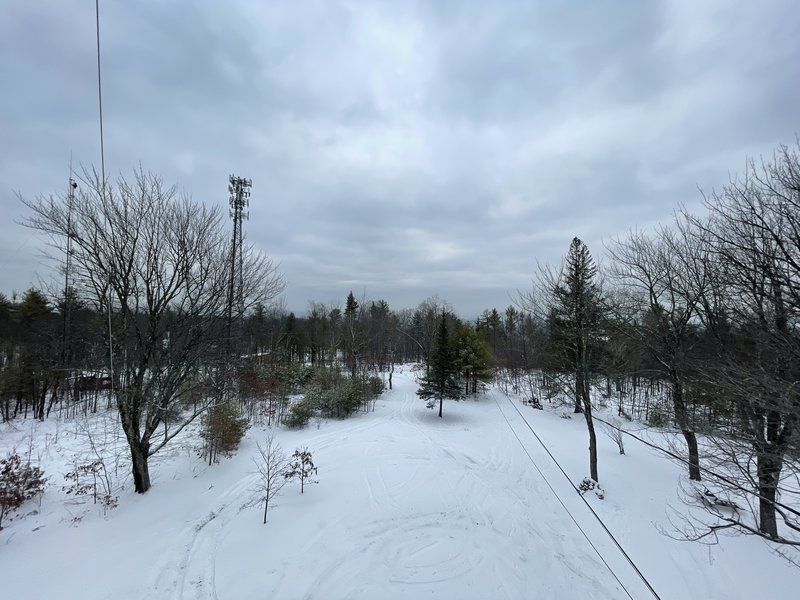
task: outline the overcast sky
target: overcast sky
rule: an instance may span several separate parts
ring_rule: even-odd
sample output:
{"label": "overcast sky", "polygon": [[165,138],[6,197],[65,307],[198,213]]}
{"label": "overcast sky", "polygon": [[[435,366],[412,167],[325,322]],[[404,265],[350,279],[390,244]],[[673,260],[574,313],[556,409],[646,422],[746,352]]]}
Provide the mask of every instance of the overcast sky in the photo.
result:
{"label": "overcast sky", "polygon": [[[743,169],[746,156],[769,155],[778,143],[792,143],[800,129],[800,14],[795,0],[604,2],[511,1],[263,2],[112,2],[100,0],[106,164],[110,176],[127,175],[140,163],[205,203],[227,207],[227,177],[231,172],[254,180],[247,236],[281,263],[288,285],[285,295],[288,308],[304,314],[309,300],[342,302],[349,291],[387,300],[393,308],[410,307],[436,293],[464,316],[475,316],[482,308],[507,306],[516,289],[527,288],[538,262],[557,262],[577,234],[600,259],[605,239],[668,219],[677,204],[698,205],[700,194]],[[65,191],[71,153],[75,167],[99,165],[94,1],[0,0],[0,292],[21,291],[55,276],[39,256],[43,241],[15,222],[26,216],[15,192],[28,197]]]}

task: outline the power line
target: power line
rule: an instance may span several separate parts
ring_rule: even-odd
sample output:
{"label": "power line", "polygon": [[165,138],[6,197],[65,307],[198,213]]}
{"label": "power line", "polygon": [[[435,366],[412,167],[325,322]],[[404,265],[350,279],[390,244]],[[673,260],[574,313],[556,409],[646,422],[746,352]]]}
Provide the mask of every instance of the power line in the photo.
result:
{"label": "power line", "polygon": [[[97,67],[98,100],[99,112],[100,149],[101,157],[101,192],[103,199],[105,198],[106,182],[104,154],[103,110],[102,99],[102,89],[101,66],[100,41],[99,0],[96,0],[95,4],[96,12],[96,45]],[[111,309],[112,297],[110,280],[109,279],[108,294],[108,327],[109,349],[109,364],[111,392],[113,396],[114,390],[114,371]]]}
{"label": "power line", "polygon": [[519,437],[508,419],[502,410],[496,398],[494,398],[500,412],[512,432],[525,453],[539,474],[567,514],[617,582],[625,592],[627,596],[633,600],[633,597],[611,567],[606,561],[599,550],[594,544],[581,526],[564,503],[547,478],[541,470]]}
{"label": "power line", "polygon": [[[637,574],[655,598],[660,600],[660,596],[620,543],[574,484],[569,476],[535,431],[516,405],[509,398],[509,402],[545,451],[574,489],[578,492],[581,499],[604,530],[620,551]],[[534,466],[562,506],[614,577],[620,584],[628,596],[633,598],[595,546],[570,512],[533,459],[527,450],[500,407],[499,402],[494,398],[502,415]]]}
{"label": "power line", "polygon": [[[780,508],[796,516],[800,517],[800,511],[797,510],[777,500],[773,500],[765,497],[759,493],[738,484],[728,477],[701,465],[698,465],[700,471],[705,473],[737,490],[754,496],[759,499],[763,499]],[[661,447],[602,419],[593,414],[592,418],[620,432],[633,438],[647,446],[656,450],[683,464],[690,465],[689,460],[671,451]]]}

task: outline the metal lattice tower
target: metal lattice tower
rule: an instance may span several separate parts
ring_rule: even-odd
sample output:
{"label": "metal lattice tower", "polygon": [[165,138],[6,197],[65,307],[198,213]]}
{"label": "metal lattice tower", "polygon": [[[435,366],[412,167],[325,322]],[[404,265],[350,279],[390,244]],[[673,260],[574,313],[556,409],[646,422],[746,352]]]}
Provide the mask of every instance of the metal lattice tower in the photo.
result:
{"label": "metal lattice tower", "polygon": [[250,179],[230,175],[228,189],[229,193],[230,215],[233,221],[233,228],[230,261],[230,275],[228,295],[228,344],[233,350],[234,324],[242,318],[244,311],[244,284],[243,261],[243,236],[242,221],[249,218],[249,200],[252,183]]}
{"label": "metal lattice tower", "polygon": [[75,190],[78,186],[77,182],[70,176],[67,199],[67,236],[65,254],[65,271],[64,294],[62,343],[61,352],[61,361],[62,367],[66,367],[71,360],[69,343],[71,320],[71,306],[74,299],[70,297],[71,295],[70,284],[72,256],[73,255],[72,242],[74,235],[72,228],[72,210],[74,202],[74,196]]}

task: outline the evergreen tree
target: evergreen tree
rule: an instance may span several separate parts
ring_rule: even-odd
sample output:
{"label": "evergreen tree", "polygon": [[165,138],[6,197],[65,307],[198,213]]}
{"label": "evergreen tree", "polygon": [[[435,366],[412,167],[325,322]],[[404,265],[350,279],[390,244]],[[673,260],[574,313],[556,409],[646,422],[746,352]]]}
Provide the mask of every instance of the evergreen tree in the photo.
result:
{"label": "evergreen tree", "polygon": [[360,336],[358,319],[359,315],[359,304],[356,300],[351,290],[347,296],[344,314],[344,339],[347,364],[351,372],[351,377],[355,378],[358,361],[357,357]]}
{"label": "evergreen tree", "polygon": [[439,411],[438,416],[442,417],[443,399],[448,398],[458,400],[463,397],[456,354],[450,343],[447,327],[447,314],[443,313],[439,326],[434,346],[429,361],[427,374],[422,381],[417,395],[428,401],[428,407],[433,408],[437,399],[439,402]]}
{"label": "evergreen tree", "polygon": [[565,367],[574,374],[574,391],[575,413],[584,412],[590,439],[590,470],[592,479],[598,482],[596,437],[591,414],[590,381],[599,348],[602,309],[600,288],[596,281],[597,268],[586,245],[577,237],[572,240],[566,259],[565,270],[553,290],[553,302],[550,313],[552,340],[552,348]]}
{"label": "evergreen tree", "polygon": [[462,324],[456,330],[453,337],[453,342],[456,358],[456,363],[458,370],[464,376],[464,394],[477,393],[478,382],[487,383],[493,379],[493,369],[494,359],[484,335],[468,324]]}

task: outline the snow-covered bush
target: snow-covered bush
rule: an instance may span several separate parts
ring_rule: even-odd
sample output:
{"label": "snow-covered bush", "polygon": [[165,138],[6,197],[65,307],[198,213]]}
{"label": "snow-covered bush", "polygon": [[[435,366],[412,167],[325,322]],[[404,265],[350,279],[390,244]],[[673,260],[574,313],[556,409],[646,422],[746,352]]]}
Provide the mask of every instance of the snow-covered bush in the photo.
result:
{"label": "snow-covered bush", "polygon": [[579,485],[577,490],[583,495],[589,491],[594,491],[596,496],[600,499],[604,499],[604,492],[599,483],[588,477],[585,477]]}
{"label": "snow-covered bush", "polygon": [[4,517],[43,491],[47,480],[42,471],[37,467],[22,463],[20,457],[17,453],[13,453],[4,459],[0,459],[0,529],[2,529],[2,522]]}
{"label": "snow-covered bush", "polygon": [[318,469],[314,464],[312,455],[308,448],[302,450],[296,449],[292,456],[289,464],[284,471],[283,475],[286,480],[296,478],[301,480],[301,495],[304,491],[305,485],[318,482],[311,479],[311,475],[317,475]]}
{"label": "snow-covered bush", "polygon": [[290,428],[297,429],[306,426],[313,415],[314,411],[310,401],[304,398],[292,404],[284,421],[285,425]]}
{"label": "snow-covered bush", "polygon": [[617,445],[620,455],[625,455],[624,442],[624,432],[621,428],[621,422],[617,419],[613,418],[609,418],[609,423],[603,425],[603,430],[609,438],[611,438]]}
{"label": "snow-covered bush", "polygon": [[663,411],[660,408],[656,407],[652,409],[649,415],[648,422],[649,425],[655,427],[663,427],[667,425],[667,417]]}
{"label": "snow-covered bush", "polygon": [[111,483],[111,478],[107,470],[103,458],[98,458],[90,462],[82,464],[76,464],[73,469],[64,476],[68,484],[62,488],[68,495],[81,496],[91,496],[95,505],[99,503],[103,508],[104,512],[117,506],[119,498],[112,494]]}
{"label": "snow-covered bush", "polygon": [[222,402],[212,407],[202,420],[202,429],[200,434],[204,442],[201,455],[209,460],[209,464],[216,462],[219,454],[230,456],[234,454],[240,442],[250,425],[246,417],[242,416],[237,406],[230,402]]}
{"label": "snow-covered bush", "polygon": [[321,417],[332,418],[345,418],[360,409],[367,411],[373,402],[384,390],[384,382],[378,377],[368,377],[360,375],[353,377],[346,377],[337,369],[321,368],[316,371],[314,376],[305,389],[305,399],[312,408],[320,413]]}

